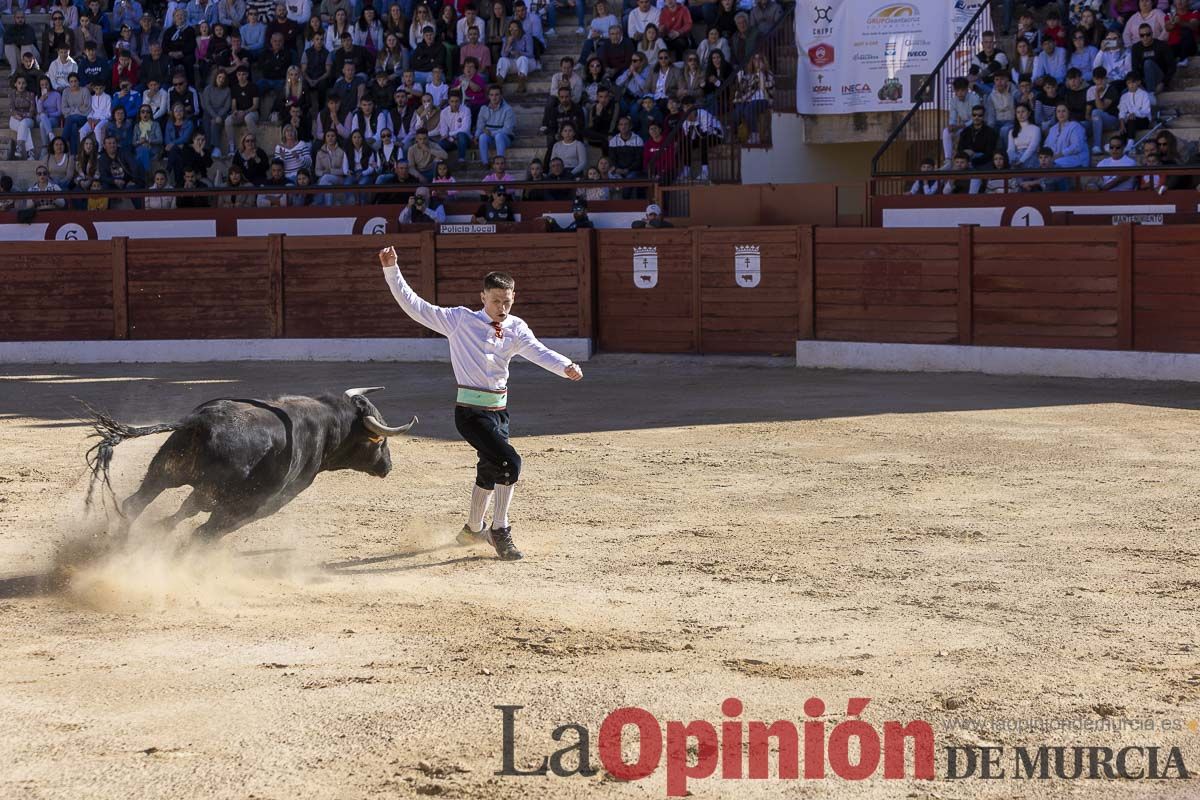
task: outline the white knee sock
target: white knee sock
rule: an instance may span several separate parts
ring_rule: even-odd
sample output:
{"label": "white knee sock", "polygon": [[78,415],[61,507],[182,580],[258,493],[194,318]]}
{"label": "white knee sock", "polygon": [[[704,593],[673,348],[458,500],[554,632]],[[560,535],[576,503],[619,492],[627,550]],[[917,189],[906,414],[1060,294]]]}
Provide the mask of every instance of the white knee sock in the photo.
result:
{"label": "white knee sock", "polygon": [[470,515],[469,513],[468,525],[472,531],[478,532],[484,528],[484,517],[486,513],[489,501],[493,491],[474,485],[472,491]]}
{"label": "white knee sock", "polygon": [[495,497],[494,510],[492,524],[493,529],[509,527],[508,511],[515,484],[509,485],[497,484],[495,488]]}

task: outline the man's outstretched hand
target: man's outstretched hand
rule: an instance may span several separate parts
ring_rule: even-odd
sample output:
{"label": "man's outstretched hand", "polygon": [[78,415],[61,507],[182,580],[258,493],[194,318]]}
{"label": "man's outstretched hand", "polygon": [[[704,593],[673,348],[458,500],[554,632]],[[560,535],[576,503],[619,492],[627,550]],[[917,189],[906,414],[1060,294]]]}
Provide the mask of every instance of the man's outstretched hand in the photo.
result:
{"label": "man's outstretched hand", "polygon": [[379,251],[379,256],[382,268],[386,268],[398,266],[398,258],[394,247],[390,246]]}
{"label": "man's outstretched hand", "polygon": [[573,363],[565,369],[565,376],[572,381],[578,381],[582,379],[583,375],[582,370],[578,365]]}

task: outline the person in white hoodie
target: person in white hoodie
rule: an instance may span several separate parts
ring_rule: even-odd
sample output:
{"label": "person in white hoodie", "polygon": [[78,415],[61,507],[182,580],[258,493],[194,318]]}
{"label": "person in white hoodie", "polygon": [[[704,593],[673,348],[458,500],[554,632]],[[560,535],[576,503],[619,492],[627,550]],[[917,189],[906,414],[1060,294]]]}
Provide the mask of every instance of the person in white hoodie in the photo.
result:
{"label": "person in white hoodie", "polygon": [[69,47],[58,47],[58,58],[51,62],[45,73],[50,80],[52,88],[60,92],[65,90],[68,86],[69,75],[78,72],[78,64],[70,55]]}
{"label": "person in white hoodie", "polygon": [[112,116],[112,110],[111,97],[104,92],[105,84],[98,81],[88,84],[91,91],[91,103],[87,121],[79,130],[79,136],[80,142],[89,135],[94,135],[98,142],[103,142],[105,129]]}
{"label": "person in white hoodie", "polygon": [[1111,30],[1106,36],[1094,61],[1093,67],[1104,67],[1109,81],[1121,83],[1131,68],[1131,55],[1124,45],[1120,34]]}

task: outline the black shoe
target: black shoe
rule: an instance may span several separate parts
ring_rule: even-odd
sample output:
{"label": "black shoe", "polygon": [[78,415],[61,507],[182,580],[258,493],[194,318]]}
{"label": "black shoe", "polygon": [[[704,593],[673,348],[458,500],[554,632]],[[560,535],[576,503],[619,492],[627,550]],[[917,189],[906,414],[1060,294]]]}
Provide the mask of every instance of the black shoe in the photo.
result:
{"label": "black shoe", "polygon": [[523,554],[518,550],[513,542],[511,532],[511,526],[501,528],[491,528],[488,534],[488,540],[495,548],[499,558],[503,560],[519,560],[523,558]]}
{"label": "black shoe", "polygon": [[474,531],[466,524],[456,537],[456,543],[461,546],[470,546],[487,542],[488,540],[486,523],[479,531]]}

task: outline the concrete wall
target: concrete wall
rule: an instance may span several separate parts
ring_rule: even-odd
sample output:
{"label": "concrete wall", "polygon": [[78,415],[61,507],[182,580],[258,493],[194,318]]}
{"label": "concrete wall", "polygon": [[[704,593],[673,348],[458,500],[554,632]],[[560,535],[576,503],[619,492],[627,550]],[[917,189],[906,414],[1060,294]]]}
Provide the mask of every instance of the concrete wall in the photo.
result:
{"label": "concrete wall", "polygon": [[816,183],[825,182],[846,183],[867,181],[870,174],[870,161],[880,143],[875,141],[834,144],[806,144],[804,118],[794,114],[775,114],[772,121],[773,147],[768,150],[758,149],[744,149],[742,159],[742,183]]}

